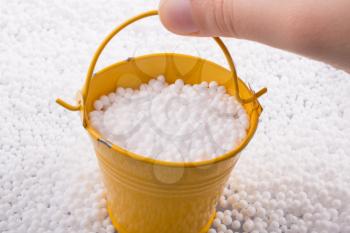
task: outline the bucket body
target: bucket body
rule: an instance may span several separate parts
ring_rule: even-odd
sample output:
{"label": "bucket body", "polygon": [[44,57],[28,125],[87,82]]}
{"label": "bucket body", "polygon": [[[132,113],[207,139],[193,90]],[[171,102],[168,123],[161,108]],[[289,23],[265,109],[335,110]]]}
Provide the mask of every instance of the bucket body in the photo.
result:
{"label": "bucket body", "polygon": [[[187,163],[178,163],[164,162],[136,155],[108,142],[97,132],[92,127],[88,118],[86,127],[94,146],[107,192],[108,210],[113,223],[119,233],[206,233],[215,217],[215,207],[231,172],[238,159],[239,153],[248,143],[255,131],[258,123],[258,119],[262,109],[257,100],[243,105],[248,115],[250,122],[247,136],[237,149],[210,161]],[[178,54],[165,54],[154,54],[128,59],[110,66],[95,74],[91,80],[91,88],[82,109],[87,114],[92,111],[94,101],[100,97],[113,91],[118,87],[131,88],[137,88],[142,84],[159,75],[164,73],[167,82],[172,83],[177,79],[182,78],[186,84],[196,84],[205,81],[215,81],[220,85],[224,85],[231,96],[235,94],[232,79],[232,73],[226,69],[212,62],[196,57]],[[249,98],[255,94],[239,79],[240,97]]]}
{"label": "bucket body", "polygon": [[102,173],[105,186],[107,190],[108,210],[111,220],[119,233],[152,233],[156,232],[169,233],[206,233],[208,230],[215,216],[215,207],[229,175],[238,158],[238,156],[217,164],[204,167],[195,167],[187,168],[162,166],[150,163],[146,161],[139,161],[124,155],[120,153],[109,150],[105,145],[93,140]]}

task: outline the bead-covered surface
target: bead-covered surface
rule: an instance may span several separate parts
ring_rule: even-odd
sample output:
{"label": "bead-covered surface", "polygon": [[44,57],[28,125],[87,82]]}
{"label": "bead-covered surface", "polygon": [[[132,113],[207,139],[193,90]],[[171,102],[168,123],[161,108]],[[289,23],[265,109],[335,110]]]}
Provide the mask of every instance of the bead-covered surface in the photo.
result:
{"label": "bead-covered surface", "polygon": [[[101,233],[113,233],[114,229],[107,214],[106,196],[93,147],[81,124],[79,117],[64,110],[53,103],[56,96],[74,99],[73,94],[80,88],[92,55],[98,42],[114,27],[124,20],[145,10],[156,9],[158,1],[140,0],[132,3],[128,0],[104,1],[61,0],[57,1],[1,1],[0,14],[0,120],[0,232],[9,233],[25,232],[32,233],[94,232]],[[258,131],[249,146],[242,153],[219,202],[218,211],[222,212],[216,220],[210,233],[228,233],[249,230],[253,233],[274,232],[350,233],[350,150],[350,108],[349,101],[350,75],[324,64],[254,43],[231,39],[225,41],[232,52],[240,76],[255,89],[266,85],[270,91],[260,101],[264,109]],[[124,32],[111,46],[101,60],[100,67],[137,55],[168,50],[192,54],[226,65],[221,53],[206,39],[194,39],[171,36],[153,19]],[[223,221],[230,223],[228,216],[232,216],[232,223],[224,226]],[[193,49],[194,40],[198,49]],[[142,220],[135,218],[135,224]]]}

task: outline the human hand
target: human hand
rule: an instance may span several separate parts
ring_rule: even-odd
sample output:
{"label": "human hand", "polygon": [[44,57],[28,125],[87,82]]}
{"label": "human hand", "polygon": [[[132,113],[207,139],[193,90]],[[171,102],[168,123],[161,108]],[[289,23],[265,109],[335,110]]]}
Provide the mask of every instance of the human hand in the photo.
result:
{"label": "human hand", "polygon": [[290,51],[322,61],[329,63],[350,73],[350,0],[344,0],[325,1],[313,0],[296,0],[292,1],[284,0],[167,0],[161,0],[159,10],[161,21],[167,29],[175,33],[183,35],[206,36],[219,36],[241,38],[260,42],[278,48]]}

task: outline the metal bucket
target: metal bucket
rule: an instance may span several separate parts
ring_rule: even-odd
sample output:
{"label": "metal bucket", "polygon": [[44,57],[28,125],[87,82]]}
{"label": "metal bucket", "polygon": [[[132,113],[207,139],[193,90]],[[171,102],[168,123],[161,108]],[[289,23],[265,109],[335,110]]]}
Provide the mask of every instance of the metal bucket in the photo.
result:
{"label": "metal bucket", "polygon": [[[94,74],[95,65],[101,53],[110,40],[120,31],[128,25],[142,18],[155,15],[158,11],[150,11],[130,19],[115,29],[101,44],[94,56],[87,75],[86,82],[77,99],[79,105],[73,106],[59,99],[56,102],[69,110],[81,112],[82,122],[90,137],[94,146],[107,192],[108,209],[111,220],[119,233],[204,233],[208,231],[215,216],[215,207],[231,172],[239,157],[239,153],[248,143],[253,136],[257,127],[259,116],[262,110],[257,98],[266,92],[266,87],[256,93],[251,90],[237,77],[233,61],[226,47],[219,38],[214,38],[224,53],[230,66],[230,71],[212,62],[196,57],[186,55],[170,53],[154,54],[128,59],[112,65]],[[171,83],[181,77],[186,84],[195,84],[204,81],[215,81],[220,85],[224,85],[230,95],[234,96],[241,102],[249,117],[249,127],[246,138],[234,149],[214,159],[198,162],[183,163],[177,162],[167,162],[149,158],[131,152],[109,142],[92,127],[88,117],[89,112],[93,111],[93,102],[102,95],[113,92],[118,86],[136,88],[141,84],[146,82],[160,74],[164,74],[167,82]],[[148,71],[143,72],[142,66]]]}

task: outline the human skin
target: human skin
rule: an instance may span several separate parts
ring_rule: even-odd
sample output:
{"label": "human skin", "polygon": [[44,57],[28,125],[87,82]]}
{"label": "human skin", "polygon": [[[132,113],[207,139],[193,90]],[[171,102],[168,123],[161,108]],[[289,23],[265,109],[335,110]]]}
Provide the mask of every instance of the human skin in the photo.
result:
{"label": "human skin", "polygon": [[167,29],[177,34],[197,36],[217,36],[232,37],[251,40],[296,53],[321,61],[325,62],[350,73],[350,1],[348,0],[274,0],[161,0],[159,8],[159,12],[161,21]]}

